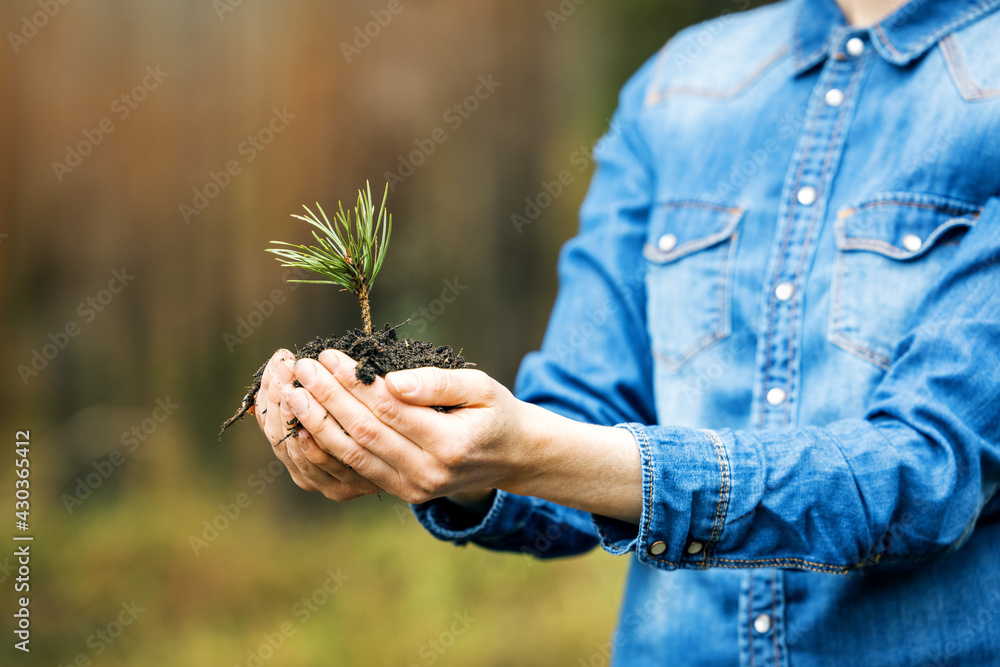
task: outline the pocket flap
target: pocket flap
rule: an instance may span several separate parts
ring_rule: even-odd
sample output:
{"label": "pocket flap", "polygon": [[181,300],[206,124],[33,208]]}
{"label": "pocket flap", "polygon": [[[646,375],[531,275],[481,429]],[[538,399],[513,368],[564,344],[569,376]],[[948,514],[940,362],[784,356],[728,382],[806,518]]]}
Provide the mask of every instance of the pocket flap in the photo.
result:
{"label": "pocket flap", "polygon": [[937,196],[908,193],[883,193],[861,204],[840,210],[835,224],[835,236],[837,245],[842,251],[859,250],[874,252],[898,260],[910,260],[923,255],[944,235],[953,229],[966,229],[974,225],[982,207],[971,203]]}
{"label": "pocket flap", "polygon": [[644,249],[644,256],[651,261],[659,263],[671,262],[691,253],[713,246],[732,236],[744,214],[744,208],[731,207],[695,200],[665,202],[658,204],[651,214],[649,232]]}

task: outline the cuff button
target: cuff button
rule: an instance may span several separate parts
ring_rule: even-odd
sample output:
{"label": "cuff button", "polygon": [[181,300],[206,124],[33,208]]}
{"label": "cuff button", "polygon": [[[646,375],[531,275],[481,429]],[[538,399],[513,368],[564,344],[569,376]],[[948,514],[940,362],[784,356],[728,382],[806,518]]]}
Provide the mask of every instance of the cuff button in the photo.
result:
{"label": "cuff button", "polygon": [[663,541],[657,541],[650,545],[648,549],[648,553],[653,556],[658,556],[662,554],[666,551],[667,547],[666,543]]}
{"label": "cuff button", "polygon": [[701,552],[703,548],[703,544],[701,542],[693,541],[687,546],[686,551],[688,554],[693,555],[697,554]]}

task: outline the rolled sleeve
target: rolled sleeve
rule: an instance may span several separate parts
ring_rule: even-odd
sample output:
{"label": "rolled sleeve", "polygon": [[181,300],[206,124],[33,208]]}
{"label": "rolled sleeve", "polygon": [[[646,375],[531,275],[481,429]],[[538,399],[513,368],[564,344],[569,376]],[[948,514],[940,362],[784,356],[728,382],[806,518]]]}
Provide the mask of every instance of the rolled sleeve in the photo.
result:
{"label": "rolled sleeve", "polygon": [[665,569],[684,567],[706,567],[708,555],[721,538],[733,487],[733,468],[727,434],[706,430],[646,426],[630,423],[619,425],[632,433],[639,446],[642,469],[642,488],[643,500],[639,526],[595,514],[592,519],[603,549],[617,555],[635,549],[640,561]]}

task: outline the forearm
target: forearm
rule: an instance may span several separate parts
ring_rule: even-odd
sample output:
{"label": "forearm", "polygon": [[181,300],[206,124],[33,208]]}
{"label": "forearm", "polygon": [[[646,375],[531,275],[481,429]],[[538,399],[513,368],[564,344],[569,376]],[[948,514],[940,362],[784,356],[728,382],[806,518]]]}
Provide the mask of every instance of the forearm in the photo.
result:
{"label": "forearm", "polygon": [[523,449],[525,458],[517,463],[518,472],[502,488],[512,493],[545,499],[565,506],[632,523],[638,523],[642,508],[642,469],[637,444],[631,433],[624,429],[592,425],[574,421],[534,405],[522,403],[522,423],[528,425],[523,436],[531,445]]}

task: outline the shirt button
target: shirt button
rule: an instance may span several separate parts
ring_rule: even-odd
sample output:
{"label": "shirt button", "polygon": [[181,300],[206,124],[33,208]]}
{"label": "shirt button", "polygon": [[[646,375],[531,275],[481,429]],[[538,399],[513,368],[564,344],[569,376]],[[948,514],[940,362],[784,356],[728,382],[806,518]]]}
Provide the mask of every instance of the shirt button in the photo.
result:
{"label": "shirt button", "polygon": [[797,192],[797,201],[804,206],[808,206],[814,203],[817,197],[817,192],[815,188],[811,186],[804,186]]}
{"label": "shirt button", "polygon": [[767,392],[766,399],[769,404],[773,406],[777,406],[783,403],[786,398],[786,391],[779,387],[776,387],[771,389]]}
{"label": "shirt button", "polygon": [[664,541],[656,541],[649,547],[648,551],[650,555],[657,556],[663,554],[666,550],[667,547]]}
{"label": "shirt button", "polygon": [[923,243],[921,239],[918,235],[910,233],[903,236],[902,242],[905,249],[911,252],[916,252],[922,247]]}
{"label": "shirt button", "polygon": [[693,555],[697,554],[702,551],[703,547],[702,543],[697,541],[693,541],[687,546],[686,550],[688,554]]}
{"label": "shirt button", "polygon": [[663,252],[668,252],[675,248],[677,244],[677,237],[673,234],[669,233],[661,236],[658,241],[658,249]]}
{"label": "shirt button", "polygon": [[754,620],[753,625],[756,632],[760,634],[766,634],[771,628],[771,617],[767,614],[759,614]]}
{"label": "shirt button", "polygon": [[790,282],[782,282],[775,287],[775,297],[780,301],[788,301],[794,293],[794,285]]}
{"label": "shirt button", "polygon": [[832,107],[838,107],[844,102],[844,94],[840,89],[832,88],[825,93],[825,100],[826,104]]}
{"label": "shirt button", "polygon": [[845,47],[848,54],[853,57],[858,57],[865,51],[865,45],[862,39],[855,37],[847,40]]}

